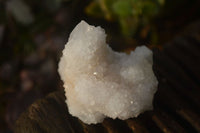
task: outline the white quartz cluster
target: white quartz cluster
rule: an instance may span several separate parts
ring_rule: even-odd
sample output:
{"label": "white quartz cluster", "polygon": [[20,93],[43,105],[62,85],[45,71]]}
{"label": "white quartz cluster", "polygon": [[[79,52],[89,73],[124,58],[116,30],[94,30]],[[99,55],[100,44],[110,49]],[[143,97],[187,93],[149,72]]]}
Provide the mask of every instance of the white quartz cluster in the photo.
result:
{"label": "white quartz cluster", "polygon": [[153,62],[152,57],[152,51],[144,46],[138,47],[133,51],[130,54],[114,52],[106,43],[106,35],[104,30],[100,27],[89,26],[85,21],[81,21],[75,28],[70,35],[69,39],[63,51],[63,55],[59,63],[59,73],[64,83],[65,93],[67,98],[66,101],[70,114],[77,117],[87,124],[102,122],[105,117],[118,118],[122,120],[137,116],[144,111],[152,109],[153,96],[157,89],[157,80],[153,73],[152,66]]}

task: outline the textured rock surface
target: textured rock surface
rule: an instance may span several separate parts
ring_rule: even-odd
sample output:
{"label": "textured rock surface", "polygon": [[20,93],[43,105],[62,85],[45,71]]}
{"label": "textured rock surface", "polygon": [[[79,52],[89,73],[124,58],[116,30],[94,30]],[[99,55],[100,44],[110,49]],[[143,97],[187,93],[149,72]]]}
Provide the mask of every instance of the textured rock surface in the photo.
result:
{"label": "textured rock surface", "polygon": [[65,94],[67,98],[66,102],[70,113],[80,119],[84,122],[89,124],[94,123],[102,122],[105,117],[118,118],[123,120],[132,117],[137,117],[138,115],[146,110],[152,109],[152,100],[157,88],[157,80],[153,73],[152,66],[153,63],[151,50],[144,46],[138,47],[132,52],[130,54],[120,53],[112,51],[106,43],[106,35],[104,31],[101,27],[96,27],[88,25],[85,21],[81,21],[72,32],[63,52],[59,65],[59,71],[62,81],[63,79],[65,90]]}

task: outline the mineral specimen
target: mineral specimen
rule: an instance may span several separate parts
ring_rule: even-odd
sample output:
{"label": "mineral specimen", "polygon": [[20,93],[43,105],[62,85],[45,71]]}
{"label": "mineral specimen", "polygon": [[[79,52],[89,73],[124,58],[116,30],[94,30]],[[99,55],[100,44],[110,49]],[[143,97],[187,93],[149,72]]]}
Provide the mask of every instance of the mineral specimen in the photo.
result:
{"label": "mineral specimen", "polygon": [[93,124],[102,122],[105,117],[118,118],[123,120],[137,116],[144,111],[152,109],[152,104],[154,93],[156,92],[158,83],[152,69],[153,60],[152,59],[152,51],[144,46],[137,47],[134,52],[133,50],[130,54],[115,52],[105,43],[106,35],[104,30],[100,27],[89,26],[85,21],[81,21],[75,28],[70,35],[68,42],[65,46],[60,62],[58,71],[64,83],[66,101],[70,114],[77,117],[87,124]]}

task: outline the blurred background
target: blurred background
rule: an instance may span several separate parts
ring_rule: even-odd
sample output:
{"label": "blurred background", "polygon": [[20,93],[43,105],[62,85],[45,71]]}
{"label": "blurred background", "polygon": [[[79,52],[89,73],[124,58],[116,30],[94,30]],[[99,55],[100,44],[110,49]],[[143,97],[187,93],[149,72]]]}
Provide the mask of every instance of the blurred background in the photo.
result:
{"label": "blurred background", "polygon": [[57,65],[65,44],[72,29],[82,20],[84,20],[90,24],[97,26],[99,25],[104,28],[107,34],[107,42],[115,51],[125,51],[127,52],[134,49],[137,45],[146,45],[151,48],[156,47],[160,49],[168,42],[177,36],[183,33],[185,28],[189,25],[200,20],[200,0],[111,0],[0,0],[0,133],[12,133],[15,120],[31,103],[38,99],[43,97],[49,93],[56,90],[63,90],[62,83],[57,72]]}

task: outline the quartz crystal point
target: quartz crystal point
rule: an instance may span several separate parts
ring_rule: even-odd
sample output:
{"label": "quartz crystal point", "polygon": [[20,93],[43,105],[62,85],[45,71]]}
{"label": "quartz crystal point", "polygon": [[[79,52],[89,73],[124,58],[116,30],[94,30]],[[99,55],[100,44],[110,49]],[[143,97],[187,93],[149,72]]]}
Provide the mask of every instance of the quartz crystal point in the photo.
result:
{"label": "quartz crystal point", "polygon": [[153,62],[151,50],[144,46],[137,47],[136,49],[129,54],[116,52],[111,49],[106,43],[106,35],[104,30],[100,27],[96,27],[89,25],[84,21],[81,21],[74,29],[71,33],[68,41],[63,51],[63,54],[59,63],[59,73],[64,84],[67,105],[70,114],[77,117],[87,124],[93,124],[102,122],[105,117],[118,118],[124,120],[130,118],[137,117],[141,113],[147,110],[151,110],[153,98],[156,91],[158,82],[153,72],[152,67]]}

